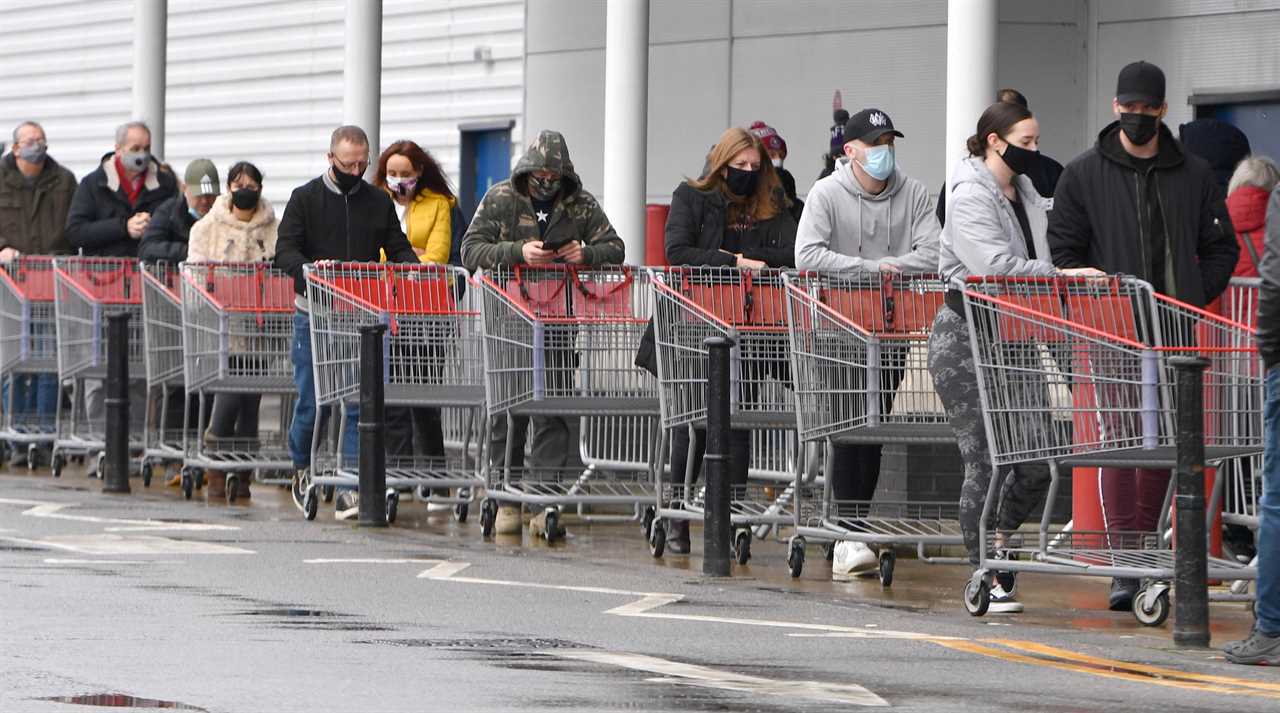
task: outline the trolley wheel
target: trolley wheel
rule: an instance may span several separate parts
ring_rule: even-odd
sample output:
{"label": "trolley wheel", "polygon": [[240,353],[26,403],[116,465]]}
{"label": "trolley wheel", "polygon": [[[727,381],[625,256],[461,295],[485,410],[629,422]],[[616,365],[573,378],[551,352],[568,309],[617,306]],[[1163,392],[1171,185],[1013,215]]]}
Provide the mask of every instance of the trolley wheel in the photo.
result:
{"label": "trolley wheel", "polygon": [[645,507],[641,520],[642,531],[646,540],[648,539],[656,516],[656,510],[654,506],[650,505]]}
{"label": "trolley wheel", "polygon": [[321,486],[321,495],[324,503],[328,504],[332,502],[335,496],[336,487],[332,485],[327,485],[325,486]]}
{"label": "trolley wheel", "polygon": [[92,477],[101,480],[105,479],[105,451],[101,451],[97,453],[95,463],[96,461],[95,469]]}
{"label": "trolley wheel", "polygon": [[980,617],[987,613],[990,602],[990,585],[986,576],[978,578],[970,578],[964,590],[964,602],[965,608],[971,616]]}
{"label": "trolley wheel", "polygon": [[805,539],[801,536],[795,536],[791,538],[788,549],[787,564],[792,578],[798,578],[802,575],[805,557]]}
{"label": "trolley wheel", "polygon": [[493,535],[495,526],[497,507],[496,502],[491,499],[486,499],[481,502],[480,521],[480,525],[482,537],[487,539]]}
{"label": "trolley wheel", "polygon": [[225,493],[226,499],[229,504],[235,503],[237,496],[236,492],[238,484],[238,480],[243,476],[234,472],[226,474],[225,483]]}
{"label": "trolley wheel", "polygon": [[155,467],[163,465],[159,463],[153,463],[145,459],[142,462],[141,475],[144,487],[149,488],[152,480],[153,474],[152,472]]}
{"label": "trolley wheel", "polygon": [[651,525],[648,541],[650,553],[655,558],[661,558],[664,552],[666,536],[665,527],[661,520],[655,520]]}
{"label": "trolley wheel", "polygon": [[457,503],[454,508],[454,516],[458,523],[465,523],[469,513],[469,503]]}
{"label": "trolley wheel", "polygon": [[66,458],[60,453],[55,452],[51,458],[51,469],[53,477],[60,478],[61,475],[66,464]]}
{"label": "trolley wheel", "polygon": [[735,535],[734,540],[734,554],[736,562],[740,565],[746,565],[750,559],[751,532],[747,529],[739,529]]}
{"label": "trolley wheel", "polygon": [[1170,612],[1168,589],[1161,587],[1155,592],[1156,587],[1149,586],[1142,589],[1133,600],[1133,612],[1136,619],[1145,626],[1154,627],[1162,625],[1166,620]]}
{"label": "trolley wheel", "polygon": [[880,581],[882,587],[887,588],[892,585],[894,572],[896,561],[896,554],[892,549],[887,548],[880,551],[879,562],[879,568],[878,572]]}
{"label": "trolley wheel", "polygon": [[306,520],[313,521],[317,516],[320,498],[315,485],[308,485],[305,491],[303,499],[303,513]]}
{"label": "trolley wheel", "polygon": [[398,513],[399,492],[388,488],[385,496],[386,500],[386,522],[389,524],[394,524]]}
{"label": "trolley wheel", "polygon": [[193,496],[195,478],[193,473],[190,469],[184,468],[181,474],[181,489],[185,499],[190,500]]}
{"label": "trolley wheel", "polygon": [[559,521],[559,511],[553,508],[548,508],[545,514],[544,523],[544,537],[549,544],[554,542],[561,537]]}
{"label": "trolley wheel", "polygon": [[32,443],[28,445],[26,459],[28,470],[33,471],[39,467],[40,461],[40,452],[37,444]]}

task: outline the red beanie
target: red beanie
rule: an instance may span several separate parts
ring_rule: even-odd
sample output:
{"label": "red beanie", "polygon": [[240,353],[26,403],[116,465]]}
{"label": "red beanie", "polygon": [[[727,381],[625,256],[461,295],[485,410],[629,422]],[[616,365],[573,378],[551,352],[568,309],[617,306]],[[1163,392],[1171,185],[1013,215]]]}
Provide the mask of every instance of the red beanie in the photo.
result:
{"label": "red beanie", "polygon": [[787,150],[785,141],[780,137],[775,129],[769,126],[762,121],[756,121],[751,124],[748,130],[755,136],[760,139],[766,150],[781,152],[785,158]]}

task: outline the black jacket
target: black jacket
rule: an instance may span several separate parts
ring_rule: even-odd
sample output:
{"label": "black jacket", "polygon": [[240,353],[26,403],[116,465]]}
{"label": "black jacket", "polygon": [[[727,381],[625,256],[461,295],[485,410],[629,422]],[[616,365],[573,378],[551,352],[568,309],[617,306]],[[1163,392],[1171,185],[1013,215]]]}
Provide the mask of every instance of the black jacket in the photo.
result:
{"label": "black jacket", "polygon": [[138,258],[143,261],[167,262],[176,265],[186,259],[190,231],[196,220],[190,213],[185,195],[179,194],[161,204],[153,215],[138,246]]}
{"label": "black jacket", "polygon": [[1257,323],[1257,342],[1259,351],[1264,363],[1268,369],[1280,364],[1280,186],[1271,192],[1268,204],[1263,257],[1259,273],[1261,280],[1261,292],[1259,301]]}
{"label": "black jacket", "polygon": [[1166,126],[1160,126],[1159,152],[1148,177],[1139,173],[1120,143],[1117,121],[1101,131],[1096,146],[1069,163],[1056,188],[1054,209],[1049,213],[1048,240],[1055,265],[1062,268],[1095,267],[1106,272],[1133,275],[1153,282],[1163,282],[1163,275],[1151,275],[1152,254],[1150,214],[1146,202],[1154,197],[1163,225],[1164,239],[1172,256],[1173,286],[1165,286],[1176,298],[1200,307],[1214,300],[1227,286],[1240,252],[1231,225],[1222,225],[1216,206],[1217,192],[1209,165],[1202,159],[1185,153]]}
{"label": "black jacket", "polygon": [[[665,229],[665,254],[670,265],[703,266],[732,266],[736,264],[736,257],[718,249],[723,243],[726,226],[727,200],[718,190],[699,191],[683,181],[673,194],[671,206]],[[752,235],[759,239],[753,244],[739,246],[744,257],[764,261],[770,268],[794,267],[794,249],[797,226],[795,221],[787,211],[781,210],[776,216],[760,224]]]}
{"label": "black jacket", "polygon": [[402,230],[392,200],[385,191],[378,190],[363,182],[349,193],[341,194],[327,184],[325,176],[321,176],[294,190],[279,225],[274,265],[294,277],[296,293],[306,295],[303,266],[317,260],[371,262],[380,260],[380,251],[385,250],[388,260],[394,262],[418,263],[419,259]]}
{"label": "black jacket", "polygon": [[148,167],[143,190],[134,206],[130,206],[114,166],[114,154],[105,154],[100,166],[82,179],[72,199],[64,234],[72,250],[82,249],[86,255],[97,256],[133,257],[137,255],[139,241],[130,237],[126,227],[128,219],[136,213],[145,212],[155,216],[161,204],[178,193],[176,179],[169,172],[162,172],[153,159]]}

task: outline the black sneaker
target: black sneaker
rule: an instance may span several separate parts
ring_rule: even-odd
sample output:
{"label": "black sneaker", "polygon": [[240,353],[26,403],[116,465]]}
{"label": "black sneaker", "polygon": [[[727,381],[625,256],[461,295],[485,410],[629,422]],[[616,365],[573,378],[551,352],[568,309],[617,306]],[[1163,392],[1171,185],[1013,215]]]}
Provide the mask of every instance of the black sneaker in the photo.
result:
{"label": "black sneaker", "polygon": [[670,529],[667,535],[666,549],[670,554],[685,555],[690,554],[691,546],[689,531],[689,522],[682,520],[673,520],[669,522]]}
{"label": "black sneaker", "polygon": [[358,495],[356,491],[352,490],[344,490],[335,498],[335,519],[341,521],[349,520],[358,517],[359,511]]}
{"label": "black sneaker", "polygon": [[1223,648],[1228,661],[1238,664],[1253,665],[1280,665],[1280,635],[1274,636],[1267,635],[1255,628],[1249,637],[1242,641],[1230,643]]}
{"label": "black sneaker", "polygon": [[1134,599],[1140,587],[1140,582],[1135,579],[1128,579],[1116,578],[1112,580],[1109,598],[1109,610],[1114,611],[1132,611]]}
{"label": "black sneaker", "polygon": [[297,469],[292,477],[291,486],[291,492],[293,501],[295,505],[300,511],[305,512],[304,501],[306,490],[309,480],[309,474],[308,469]]}

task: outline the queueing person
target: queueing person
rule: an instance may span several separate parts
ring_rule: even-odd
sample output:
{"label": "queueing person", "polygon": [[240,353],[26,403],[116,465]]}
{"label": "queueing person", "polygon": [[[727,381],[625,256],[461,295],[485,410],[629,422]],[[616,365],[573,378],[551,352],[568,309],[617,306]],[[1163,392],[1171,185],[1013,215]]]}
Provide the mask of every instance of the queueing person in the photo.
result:
{"label": "queueing person", "polygon": [[[377,262],[383,252],[393,262],[418,262],[418,257],[401,230],[393,202],[384,191],[376,189],[362,180],[370,162],[370,147],[366,132],[357,126],[343,125],[333,131],[326,157],[329,165],[325,173],[294,190],[279,223],[274,265],[294,278],[296,295],[291,356],[298,393],[288,437],[289,451],[296,471],[293,481],[293,498],[301,510],[311,464],[313,436],[324,424],[317,416],[310,332],[311,326],[303,266],[318,260]],[[357,457],[357,408],[349,408],[344,426],[344,438],[339,447],[345,462],[353,464]],[[335,499],[335,517],[341,521],[358,516],[358,494],[352,489],[342,489]]]}
{"label": "queueing person", "polygon": [[[1150,283],[1156,291],[1202,308],[1226,290],[1240,251],[1231,231],[1223,228],[1218,218],[1220,190],[1206,161],[1186,152],[1162,120],[1169,110],[1165,101],[1165,75],[1158,66],[1141,61],[1128,64],[1119,74],[1113,108],[1117,120],[1100,131],[1096,145],[1067,165],[1059,181],[1049,219],[1048,237],[1054,265],[1064,268],[1094,267],[1107,273],[1133,275]],[[1157,527],[1170,477],[1169,470],[1104,468],[1099,475],[1105,529],[1118,532],[1151,532]],[[1129,611],[1140,583],[1137,579],[1113,579],[1109,602],[1113,611]]]}
{"label": "queueing person", "polygon": [[798,223],[804,207],[804,202],[798,198],[794,176],[783,166],[788,154],[786,141],[778,134],[776,129],[766,124],[762,121],[757,121],[752,123],[748,130],[762,142],[776,171],[788,202],[788,211]]}
{"label": "queueing person", "polygon": [[[895,162],[895,141],[903,137],[886,112],[870,107],[851,116],[843,132],[845,154],[832,174],[818,181],[807,195],[808,202],[799,224],[795,246],[796,267],[803,270],[931,273],[937,270],[940,226],[930,206],[928,190],[923,182],[907,176]],[[879,479],[882,447],[878,445],[837,445],[827,471],[833,476],[832,491],[835,501],[867,502],[872,499]],[[833,550],[832,571],[835,577],[876,573],[878,561],[876,553],[863,542],[839,541]],[[902,367],[882,370],[883,410],[887,413],[906,370]],[[885,362],[905,366],[906,350],[886,352]]]}
{"label": "queueing person", "polygon": [[[952,173],[952,192],[940,241],[939,273],[948,285],[946,305],[936,316],[929,340],[929,370],[957,440],[965,469],[958,514],[969,561],[976,566],[980,556],[979,521],[994,472],[986,435],[973,356],[961,295],[967,276],[1015,276],[1100,275],[1092,268],[1057,269],[1050,261],[1046,236],[1048,201],[1040,196],[1028,176],[1038,160],[1039,125],[1028,109],[1015,103],[999,102],[985,109],[966,145],[970,156],[957,164]],[[1047,465],[1040,463],[1015,466],[1003,486],[992,524],[998,534],[1014,531],[1042,501],[1050,479]],[[993,613],[1015,613],[1023,610],[1016,598],[1013,573],[998,573],[991,588],[989,611]]]}
{"label": "queueing person", "polygon": [[[526,264],[530,265],[573,264],[591,266],[618,265],[625,260],[625,247],[598,201],[585,189],[573,166],[565,139],[558,131],[542,130],[518,162],[509,179],[490,186],[481,201],[462,241],[462,262],[469,271]],[[533,429],[527,466],[534,469],[557,469],[565,467],[576,449],[568,422],[562,416],[517,416],[513,421],[511,468],[523,468],[526,434],[531,420]],[[499,416],[490,419],[490,467],[507,467],[507,418]],[[523,526],[518,506],[502,506],[494,523],[497,534],[517,534]],[[553,350],[547,356],[549,362],[571,356],[563,350]],[[565,366],[547,367],[558,374],[568,371]]]}
{"label": "queueing person", "polygon": [[[665,254],[671,266],[721,266],[754,269],[793,267],[796,224],[786,208],[785,197],[777,175],[761,140],[742,128],[726,129],[707,157],[707,170],[701,178],[684,180],[674,191],[665,231]],[[670,462],[672,477],[681,482],[688,466],[697,478],[705,451],[706,429],[696,429],[692,442],[687,428],[675,428],[672,433]],[[745,484],[750,466],[751,434],[748,430],[733,430],[730,437],[729,476],[732,485]],[[672,521],[666,541],[666,550],[677,555],[690,553],[689,521]]]}
{"label": "queueing person", "polygon": [[1260,269],[1261,285],[1258,318],[1257,343],[1265,368],[1264,441],[1262,492],[1259,504],[1259,527],[1257,535],[1257,578],[1254,628],[1246,640],[1229,643],[1224,649],[1228,661],[1240,664],[1280,665],[1280,186],[1270,196],[1265,233],[1266,248],[1263,252]]}
{"label": "queueing person", "polygon": [[[269,262],[275,255],[279,222],[270,202],[262,197],[263,174],[251,163],[241,161],[233,165],[227,173],[227,192],[218,196],[204,216],[191,227],[187,259],[193,262]],[[261,393],[217,393],[204,437],[207,444],[216,448],[218,439],[236,439],[240,448],[258,440]],[[219,471],[211,470],[206,473],[207,497],[211,501],[225,497],[226,475]],[[250,497],[250,476],[236,478],[236,499],[242,501]],[[188,181],[192,172],[188,168]],[[237,345],[231,344],[233,353]]]}
{"label": "queueing person", "polygon": [[188,243],[192,226],[208,213],[221,192],[221,184],[218,171],[213,162],[206,158],[199,158],[189,163],[184,174],[184,180],[179,185],[177,194],[159,205],[149,221],[138,246],[138,258],[145,262],[163,262],[175,267],[187,258]]}
{"label": "queueing person", "polygon": [[[47,135],[39,124],[27,120],[14,128],[12,150],[0,159],[0,263],[7,263],[23,255],[56,255],[71,252],[63,234],[69,206],[76,189],[76,182],[72,173],[48,155]],[[18,374],[4,380],[3,408],[13,407],[15,419],[22,418],[41,431],[53,431],[58,396],[58,382],[56,373]],[[14,390],[11,404],[8,390],[11,386]],[[15,455],[22,452],[14,447]]]}
{"label": "queueing person", "polygon": [[1228,182],[1226,204],[1240,250],[1232,277],[1258,277],[1262,258],[1265,251],[1265,232],[1269,201],[1273,190],[1280,182],[1280,170],[1272,159],[1264,157],[1249,157],[1239,163]]}
{"label": "queueing person", "polygon": [[[384,190],[393,200],[402,229],[423,264],[448,264],[453,246],[453,215],[457,201],[439,164],[430,154],[413,141],[401,140],[391,144],[379,157],[373,185]],[[440,408],[416,407],[407,410],[393,409],[388,412],[390,451],[400,453],[414,453],[431,458],[443,458],[445,450]],[[436,362],[428,348],[419,355],[427,363]],[[429,496],[430,492],[424,489],[423,496]]]}

